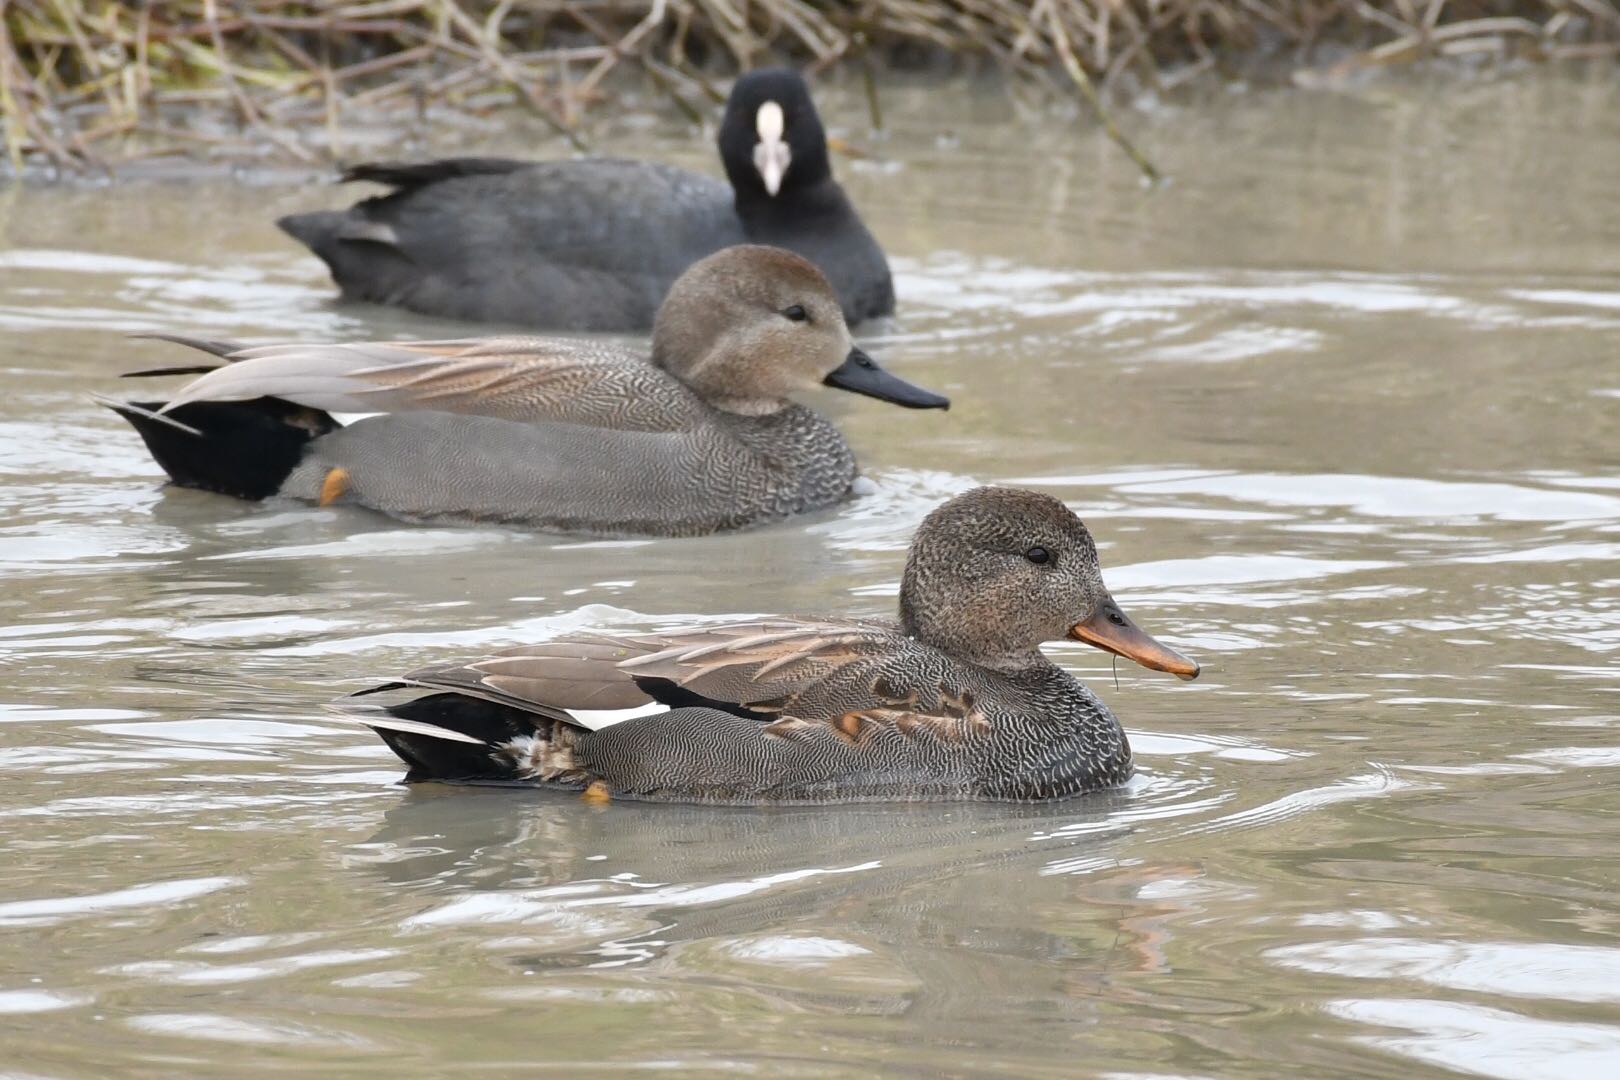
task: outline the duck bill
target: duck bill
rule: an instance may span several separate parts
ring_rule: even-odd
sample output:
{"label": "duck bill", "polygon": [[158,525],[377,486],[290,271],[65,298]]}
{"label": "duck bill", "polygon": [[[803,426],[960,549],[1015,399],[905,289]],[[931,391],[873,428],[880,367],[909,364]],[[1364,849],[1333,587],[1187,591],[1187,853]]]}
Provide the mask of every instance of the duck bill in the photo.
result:
{"label": "duck bill", "polygon": [[1133,661],[1147,668],[1171,673],[1184,680],[1196,679],[1201,669],[1196,661],[1164,645],[1138,627],[1109,596],[1090,618],[1073,626],[1069,635],[1072,639],[1084,642],[1102,650]]}
{"label": "duck bill", "polygon": [[914,385],[884,370],[861,349],[852,348],[845,361],[823,379],[825,385],[861,394],[904,407],[920,409],[930,408],[949,409],[950,402],[948,398]]}

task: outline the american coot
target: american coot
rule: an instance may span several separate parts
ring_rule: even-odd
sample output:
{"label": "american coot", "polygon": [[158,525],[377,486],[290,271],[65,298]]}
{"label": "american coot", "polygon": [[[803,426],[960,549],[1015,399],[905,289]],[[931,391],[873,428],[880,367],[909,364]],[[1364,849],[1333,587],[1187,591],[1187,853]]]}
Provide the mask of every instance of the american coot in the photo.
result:
{"label": "american coot", "polygon": [[487,158],[450,159],[419,164],[372,164],[350,169],[343,179],[377,181],[395,190],[342,210],[290,215],[277,223],[326,262],[346,298],[404,306],[426,314],[554,329],[619,331],[646,330],[674,280],[693,262],[728,245],[749,242],[785,247],[814,261],[831,280],[849,322],[893,313],[893,287],[885,256],[831,173],[824,129],[802,77],[788,70],[761,70],[742,76],[732,89],[717,141],[729,184],[687,170],[650,162],[603,159],[532,162]]}
{"label": "american coot", "polygon": [[[528,782],[613,797],[668,801],[772,803],[930,799],[1045,800],[1118,784],[1131,775],[1131,754],[1124,731],[1103,702],[1039,651],[1044,641],[1071,638],[1190,680],[1200,666],[1139,630],[1120,609],[1103,584],[1093,539],[1075,514],[1051,496],[1010,488],[979,488],[949,500],[926,517],[913,541],[901,584],[898,622],[775,618],[654,633],[576,636],[506,651],[469,663],[425,668],[340,703],[339,709],[375,730],[409,766],[408,781]],[[369,705],[363,695],[409,688],[431,692],[390,708]]]}
{"label": "american coot", "polygon": [[[746,526],[835,503],[848,495],[857,472],[853,455],[835,425],[787,396],[822,383],[913,408],[945,408],[949,401],[885,372],[852,343],[836,298],[823,275],[809,261],[781,249],[743,244],[709,256],[682,274],[659,313],[649,358],[622,346],[601,342],[508,337],[441,342],[287,345],[240,349],[228,343],[173,338],[231,360],[184,387],[168,404],[108,402],[138,429],[158,462],[177,483],[257,500],[274,494],[323,503],[351,503],[410,518],[492,521],[602,534],[693,535]],[[341,428],[326,412],[385,412]]]}

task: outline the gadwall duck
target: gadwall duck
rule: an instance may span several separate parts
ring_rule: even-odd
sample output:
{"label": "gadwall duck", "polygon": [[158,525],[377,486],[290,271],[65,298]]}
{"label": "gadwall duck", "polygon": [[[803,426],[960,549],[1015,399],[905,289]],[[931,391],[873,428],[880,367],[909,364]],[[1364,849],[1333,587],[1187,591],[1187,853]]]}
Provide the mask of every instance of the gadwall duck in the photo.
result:
{"label": "gadwall duck", "polygon": [[[1136,628],[1105,589],[1092,537],[1060,500],[1026,490],[984,487],[957,496],[930,513],[914,537],[903,575],[897,621],[773,618],[656,633],[577,636],[505,651],[469,663],[429,667],[339,702],[339,712],[374,729],[409,766],[406,780],[536,784],[615,798],[743,804],[927,799],[1048,800],[1120,784],[1132,774],[1130,747],[1118,720],[1083,684],[1042,655],[1042,642],[1071,638],[1190,680],[1200,666]],[[370,705],[363,695],[406,689],[431,692],[394,706]]]}
{"label": "gadwall duck", "polygon": [[[458,341],[264,346],[242,349],[230,343],[171,338],[225,358],[228,364],[135,374],[204,373],[165,403],[105,402],[133,424],[174,483],[252,499],[277,495],[321,503],[355,504],[409,519],[498,522],[607,535],[696,535],[748,526],[836,503],[849,495],[857,471],[852,452],[833,423],[787,396],[823,383],[912,408],[947,408],[949,401],[883,371],[852,342],[838,303],[823,275],[805,259],[780,249],[738,245],[702,260],[681,277],[658,315],[649,358],[622,346],[599,342],[508,337]],[[340,427],[329,412],[383,412]]]}
{"label": "gadwall duck", "polygon": [[452,159],[416,164],[367,164],[348,170],[343,180],[380,182],[394,190],[344,209],[281,217],[277,224],[323,259],[346,298],[401,306],[431,315],[554,329],[613,331],[646,330],[675,279],[696,260],[729,245],[750,242],[784,247],[811,259],[830,277],[849,322],[893,313],[894,292],[885,256],[831,173],[825,132],[802,77],[786,70],[762,70],[745,75],[733,86],[717,141],[729,184],[685,169],[650,162],[602,159],[533,162],[487,158]]}

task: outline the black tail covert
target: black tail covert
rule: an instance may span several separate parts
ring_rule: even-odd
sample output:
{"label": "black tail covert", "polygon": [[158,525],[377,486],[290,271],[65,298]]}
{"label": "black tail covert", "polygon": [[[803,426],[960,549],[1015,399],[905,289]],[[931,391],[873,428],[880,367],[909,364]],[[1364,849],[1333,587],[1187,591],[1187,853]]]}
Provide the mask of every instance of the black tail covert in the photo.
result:
{"label": "black tail covert", "polygon": [[258,501],[277,493],[313,440],[340,428],[328,413],[271,397],[242,402],[193,402],[163,415],[196,431],[197,435],[151,416],[163,403],[131,403],[131,407],[110,406],[136,428],[154,458],[175,484]]}

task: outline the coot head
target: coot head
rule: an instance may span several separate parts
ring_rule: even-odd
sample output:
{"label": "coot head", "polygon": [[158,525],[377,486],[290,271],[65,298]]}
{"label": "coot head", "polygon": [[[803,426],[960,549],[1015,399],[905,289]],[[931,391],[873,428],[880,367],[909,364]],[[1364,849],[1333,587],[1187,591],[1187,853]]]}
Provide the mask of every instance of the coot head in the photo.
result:
{"label": "coot head", "polygon": [[783,198],[825,181],[830,175],[826,134],[802,76],[789,69],[760,69],[741,76],[733,86],[717,140],[722,161],[734,190],[743,197]]}

